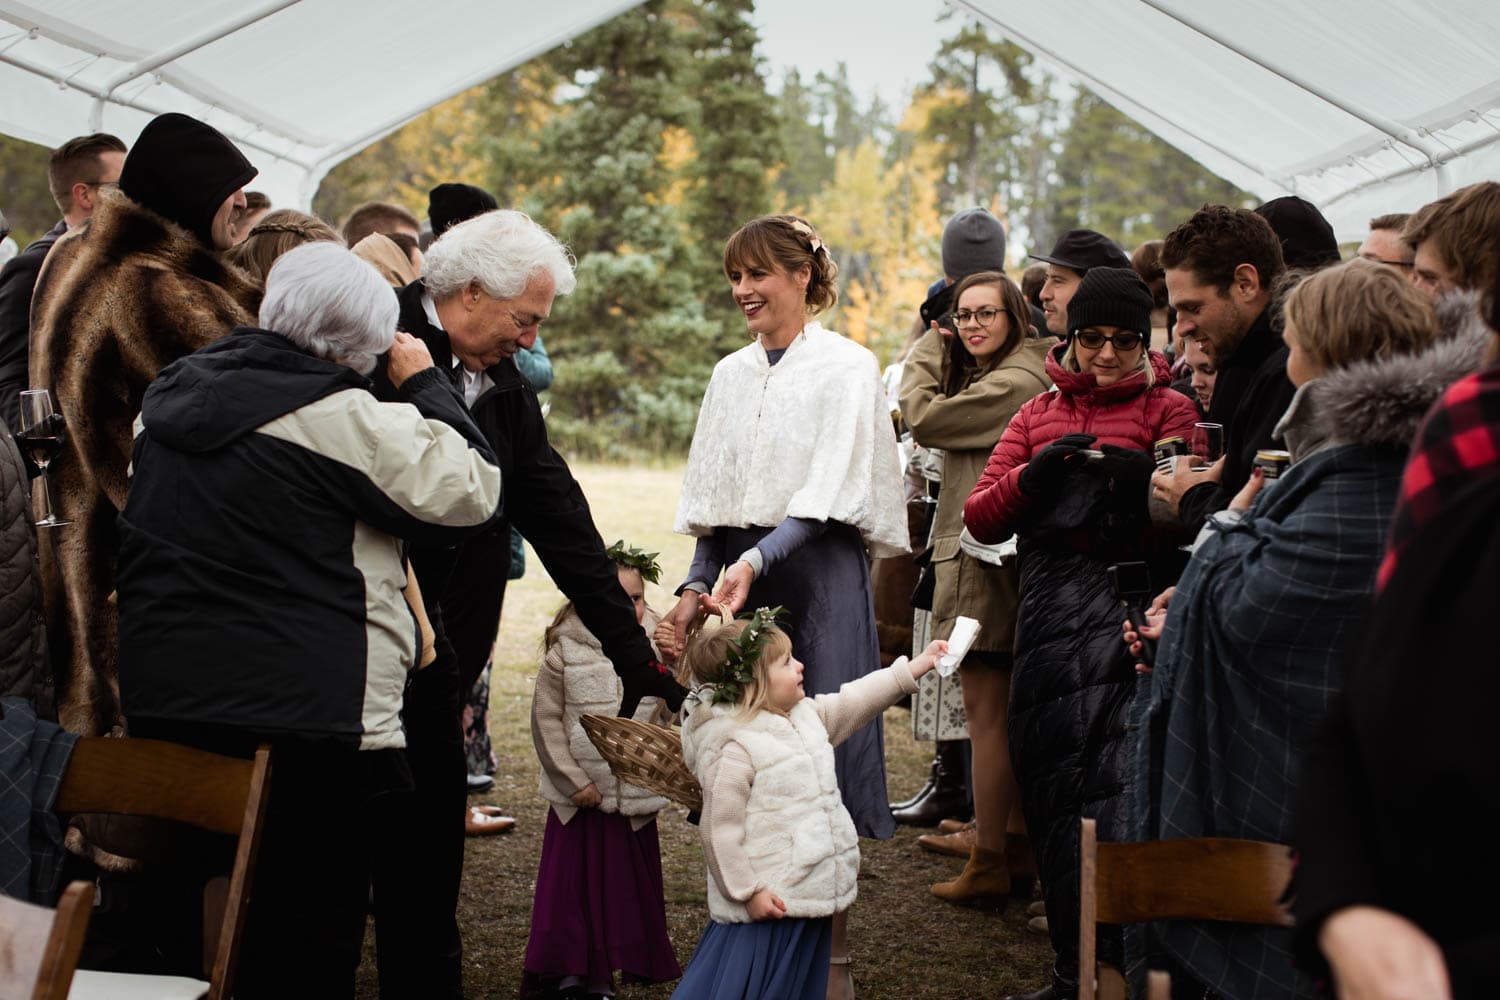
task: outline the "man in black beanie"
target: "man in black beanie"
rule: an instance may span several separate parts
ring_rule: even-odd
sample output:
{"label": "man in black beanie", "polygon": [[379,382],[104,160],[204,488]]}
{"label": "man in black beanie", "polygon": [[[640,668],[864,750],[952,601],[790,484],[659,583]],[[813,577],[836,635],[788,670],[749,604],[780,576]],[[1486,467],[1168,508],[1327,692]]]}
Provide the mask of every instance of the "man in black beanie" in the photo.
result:
{"label": "man in black beanie", "polygon": [[1106,236],[1092,230],[1076,229],[1063,234],[1048,255],[1032,254],[1031,258],[1047,264],[1047,275],[1040,294],[1047,329],[1061,340],[1068,337],[1069,303],[1086,273],[1095,267],[1130,268],[1130,261],[1121,248]]}
{"label": "man in black beanie", "polygon": [[125,504],[134,420],[147,386],[167,364],[228,334],[235,325],[253,325],[261,290],[250,277],[222,260],[219,251],[233,245],[231,221],[256,170],[227,138],[211,126],[182,114],[165,114],[148,123],[124,160],[117,191],[101,189],[91,219],[63,234],[45,260],[36,285],[32,309],[30,385],[51,390],[68,429],[67,443],[49,472],[59,518],[73,522],[41,549],[49,650],[56,679],[58,720],[71,732],[92,737],[120,731],[123,721],[117,696],[117,620],[113,600],[117,546],[116,517]]}
{"label": "man in black beanie", "polygon": [[447,182],[434,187],[429,193],[429,208],[428,215],[433,238],[441,237],[452,226],[499,207],[496,198],[488,192],[476,186],[457,182]]}
{"label": "man in black beanie", "polygon": [[1285,268],[1313,270],[1339,263],[1341,258],[1335,233],[1330,223],[1312,203],[1296,196],[1287,196],[1270,200],[1253,210],[1268,222],[1280,241]]}

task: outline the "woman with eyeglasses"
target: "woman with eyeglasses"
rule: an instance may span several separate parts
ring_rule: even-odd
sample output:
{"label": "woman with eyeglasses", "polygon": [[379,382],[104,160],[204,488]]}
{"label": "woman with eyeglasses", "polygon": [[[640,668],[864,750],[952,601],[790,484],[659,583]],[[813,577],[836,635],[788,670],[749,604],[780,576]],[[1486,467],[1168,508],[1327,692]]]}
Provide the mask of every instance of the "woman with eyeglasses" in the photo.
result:
{"label": "woman with eyeglasses", "polygon": [[1008,750],[1007,717],[1019,581],[1014,555],[1002,562],[986,553],[984,558],[962,549],[963,504],[1011,417],[1029,399],[1052,384],[1044,371],[1046,351],[1056,340],[1028,338],[1030,313],[1020,289],[1002,273],[986,270],[963,279],[954,291],[953,334],[934,325],[915,343],[904,368],[900,398],[901,413],[917,444],[942,451],[942,483],[930,538],[931,566],[935,581],[932,605],[932,638],[948,638],[959,615],[977,619],[982,630],[961,665],[964,708],[973,754],[973,791],[976,825],[968,861],[959,878],[932,886],[933,895],[955,902],[1003,899],[1010,892],[1010,876],[1005,853],[1007,820],[1018,796]]}
{"label": "woman with eyeglasses", "polygon": [[[1121,839],[1131,766],[1125,728],[1136,679],[1132,660],[1119,643],[1121,612],[1111,590],[1107,569],[1113,563],[1168,558],[1174,546],[1153,536],[1146,511],[1154,441],[1190,433],[1198,414],[1191,400],[1170,388],[1166,360],[1147,348],[1153,300],[1145,283],[1130,269],[1101,267],[1089,269],[1067,307],[1068,339],[1049,350],[1045,369],[1056,387],[1026,402],[1011,420],[964,507],[964,523],[980,542],[993,543],[1017,534],[1020,566],[1020,605],[1010,699],[1009,746],[1046,901],[1049,932],[1057,954],[1052,983],[1028,998],[1043,1000],[1076,996],[1078,977],[1078,819],[1095,817],[1103,840]],[[1118,960],[1118,939],[1101,938],[1101,958]]]}

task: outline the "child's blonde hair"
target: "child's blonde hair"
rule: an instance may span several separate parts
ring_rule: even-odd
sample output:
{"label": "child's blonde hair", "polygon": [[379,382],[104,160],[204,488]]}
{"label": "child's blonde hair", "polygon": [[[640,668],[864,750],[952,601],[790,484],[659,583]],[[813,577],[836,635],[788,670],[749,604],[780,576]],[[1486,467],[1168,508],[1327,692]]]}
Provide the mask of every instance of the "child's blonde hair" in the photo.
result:
{"label": "child's blonde hair", "polygon": [[[708,624],[689,638],[682,656],[682,662],[687,676],[696,685],[716,685],[724,680],[723,674],[733,646],[752,621],[741,619],[715,626]],[[769,709],[769,668],[791,654],[793,645],[785,632],[774,625],[762,631],[765,637],[754,665],[750,682],[743,687],[736,703],[741,711],[749,715],[763,708]]]}

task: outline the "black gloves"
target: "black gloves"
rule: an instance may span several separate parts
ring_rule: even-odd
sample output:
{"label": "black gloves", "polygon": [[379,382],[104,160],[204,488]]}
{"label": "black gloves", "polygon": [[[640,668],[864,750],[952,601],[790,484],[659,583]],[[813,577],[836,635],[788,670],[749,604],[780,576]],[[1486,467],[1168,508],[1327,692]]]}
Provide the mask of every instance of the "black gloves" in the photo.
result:
{"label": "black gloves", "polygon": [[1081,453],[1095,442],[1096,436],[1085,434],[1069,434],[1054,441],[1029,461],[1018,476],[1017,484],[1021,492],[1033,497],[1041,497],[1051,495],[1057,491],[1068,474],[1088,459]]}
{"label": "black gloves", "polygon": [[624,690],[618,716],[628,718],[633,717],[643,697],[650,696],[660,697],[672,712],[678,712],[687,693],[687,689],[678,684],[667,667],[653,660],[649,660],[626,673],[621,674]]}
{"label": "black gloves", "polygon": [[1147,494],[1151,477],[1156,469],[1155,460],[1147,452],[1106,444],[1099,449],[1105,456],[1097,462],[1100,468],[1110,480],[1113,492],[1143,497]]}

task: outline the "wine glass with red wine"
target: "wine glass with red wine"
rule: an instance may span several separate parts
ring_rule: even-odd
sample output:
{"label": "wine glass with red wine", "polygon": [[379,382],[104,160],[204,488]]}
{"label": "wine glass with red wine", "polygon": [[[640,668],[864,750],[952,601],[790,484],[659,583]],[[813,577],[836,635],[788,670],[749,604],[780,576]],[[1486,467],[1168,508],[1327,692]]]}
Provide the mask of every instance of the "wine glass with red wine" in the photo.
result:
{"label": "wine glass with red wine", "polygon": [[14,438],[19,446],[41,472],[44,517],[35,523],[39,527],[58,527],[72,522],[57,518],[54,512],[47,473],[49,464],[63,446],[63,416],[56,411],[50,390],[23,390],[20,395],[20,433]]}

